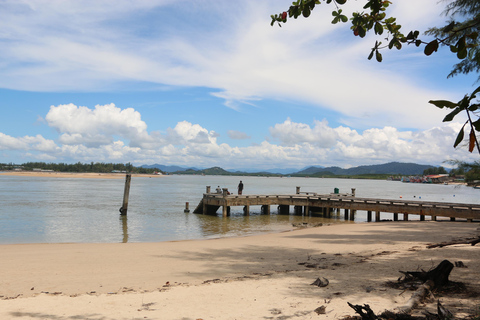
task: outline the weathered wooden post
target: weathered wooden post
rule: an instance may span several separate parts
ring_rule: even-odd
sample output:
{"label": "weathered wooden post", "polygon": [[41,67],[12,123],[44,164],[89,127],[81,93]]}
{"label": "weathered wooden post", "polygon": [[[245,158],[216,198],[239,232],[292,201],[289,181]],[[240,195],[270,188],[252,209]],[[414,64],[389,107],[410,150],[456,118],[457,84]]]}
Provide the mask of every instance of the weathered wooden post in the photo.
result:
{"label": "weathered wooden post", "polygon": [[209,192],[210,194],[211,186],[206,186],[206,191],[207,195]]}
{"label": "weathered wooden post", "polygon": [[298,186],[296,188],[296,194],[300,194],[300,188],[302,187]]}
{"label": "weathered wooden post", "polygon": [[351,189],[352,192],[352,196],[355,197],[356,189],[354,188]]}
{"label": "weathered wooden post", "polygon": [[186,202],[185,205],[184,213],[189,213],[190,212],[189,207],[189,202]]}
{"label": "weathered wooden post", "polygon": [[127,215],[128,206],[128,202],[130,186],[131,178],[131,174],[127,174],[126,177],[124,191],[123,204],[121,208],[119,210],[121,215]]}

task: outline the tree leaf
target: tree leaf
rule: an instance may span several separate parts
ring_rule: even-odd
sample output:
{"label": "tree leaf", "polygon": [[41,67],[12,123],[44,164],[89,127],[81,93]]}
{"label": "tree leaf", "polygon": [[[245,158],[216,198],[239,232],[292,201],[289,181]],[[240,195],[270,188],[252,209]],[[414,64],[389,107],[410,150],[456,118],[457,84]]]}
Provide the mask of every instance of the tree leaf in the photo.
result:
{"label": "tree leaf", "polygon": [[375,34],[381,35],[382,34],[384,30],[382,25],[380,24],[382,23],[376,22],[375,25]]}
{"label": "tree leaf", "polygon": [[381,54],[378,49],[377,51],[376,49],[376,59],[378,62],[382,62],[383,59]]}
{"label": "tree leaf", "polygon": [[475,129],[475,130],[480,131],[480,119],[478,119],[478,120],[472,123],[472,124]]}
{"label": "tree leaf", "polygon": [[310,8],[307,6],[305,6],[302,13],[305,18],[308,18],[310,16],[311,12]]}
{"label": "tree leaf", "polygon": [[457,58],[462,60],[466,58],[468,53],[467,48],[464,48],[460,50],[457,53]]}
{"label": "tree leaf", "polygon": [[372,50],[368,57],[368,60],[371,60],[372,59],[375,52],[375,49],[372,49]]}
{"label": "tree leaf", "polygon": [[476,138],[474,129],[472,128],[470,132],[469,141],[469,152],[471,152],[472,153],[475,147],[476,142]]}
{"label": "tree leaf", "polygon": [[439,108],[448,108],[453,109],[459,106],[457,105],[459,104],[454,103],[450,101],[444,100],[430,100],[429,103],[434,105]]}
{"label": "tree leaf", "polygon": [[457,136],[457,137],[454,144],[454,148],[455,148],[463,141],[464,135],[464,131],[465,123],[464,125]]}
{"label": "tree leaf", "polygon": [[424,51],[425,55],[430,56],[432,53],[437,51],[439,46],[439,44],[437,40],[436,39],[427,44]]}
{"label": "tree leaf", "polygon": [[459,107],[455,109],[450,113],[446,116],[445,117],[443,120],[443,122],[448,122],[453,120],[456,115],[460,113],[463,109]]}

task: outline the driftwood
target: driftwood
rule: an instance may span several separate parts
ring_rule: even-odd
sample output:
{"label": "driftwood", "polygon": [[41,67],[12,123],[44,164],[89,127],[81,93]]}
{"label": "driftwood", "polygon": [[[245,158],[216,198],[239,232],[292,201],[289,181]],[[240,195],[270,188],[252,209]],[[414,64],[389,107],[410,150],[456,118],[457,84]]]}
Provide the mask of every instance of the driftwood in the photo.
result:
{"label": "driftwood", "polygon": [[[400,272],[404,274],[406,279],[411,280],[420,280],[422,283],[416,290],[404,306],[398,308],[399,312],[395,313],[390,311],[386,311],[378,316],[372,311],[368,304],[362,306],[349,303],[347,304],[357,312],[361,316],[362,320],[395,319],[418,319],[418,317],[414,317],[407,315],[411,312],[428,296],[430,295],[433,290],[438,289],[445,285],[449,282],[449,276],[454,267],[454,266],[449,260],[443,260],[437,267],[427,272],[423,271],[419,272]],[[451,315],[438,301],[438,315],[436,315],[436,319],[447,319]]]}
{"label": "driftwood", "polygon": [[459,240],[454,240],[452,241],[435,244],[431,244],[426,247],[428,248],[439,248],[452,245],[463,244],[469,244],[473,246],[474,246],[479,243],[480,243],[480,236],[476,238],[463,239]]}
{"label": "driftwood", "polygon": [[451,262],[447,260],[443,260],[437,267],[427,272],[423,271],[419,272],[405,272],[399,271],[407,277],[412,277],[412,278],[421,280],[422,282],[426,282],[429,280],[433,281],[433,285],[432,289],[438,288],[448,283],[449,279],[450,272],[453,270],[454,266]]}
{"label": "driftwood", "polygon": [[449,279],[450,272],[453,270],[454,266],[451,262],[447,260],[443,260],[436,268],[427,272],[409,272],[403,273],[410,275],[425,282],[413,293],[411,297],[403,307],[399,308],[402,312],[409,313],[417,307],[431,292],[433,290],[441,287],[448,283]]}
{"label": "driftwood", "polygon": [[[425,317],[417,316],[413,316],[402,312],[398,313],[393,312],[388,310],[383,312],[377,316],[373,311],[368,304],[362,306],[358,305],[353,305],[347,302],[350,307],[354,309],[357,314],[359,314],[362,320],[449,320],[453,319],[453,314],[448,310],[441,305],[440,301],[438,301],[437,308],[437,314],[426,312]],[[352,319],[351,317],[348,319]]]}
{"label": "driftwood", "polygon": [[347,302],[350,307],[355,310],[355,312],[359,314],[361,316],[362,320],[374,320],[378,319],[378,318],[367,303],[363,306],[357,305],[352,305],[351,303]]}

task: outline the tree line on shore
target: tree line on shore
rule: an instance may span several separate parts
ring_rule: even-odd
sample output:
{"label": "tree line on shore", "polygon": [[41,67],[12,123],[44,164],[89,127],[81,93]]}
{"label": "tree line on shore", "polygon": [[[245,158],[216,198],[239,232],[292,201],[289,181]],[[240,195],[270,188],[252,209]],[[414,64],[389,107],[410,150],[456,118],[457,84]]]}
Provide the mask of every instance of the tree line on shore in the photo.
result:
{"label": "tree line on shore", "polygon": [[[186,170],[167,173],[158,168],[154,167],[134,166],[130,163],[112,163],[96,162],[84,163],[78,162],[73,164],[61,163],[27,162],[20,165],[9,163],[0,163],[0,170],[12,170],[19,169],[27,171],[44,170],[60,172],[71,172],[84,173],[88,172],[97,173],[125,172],[143,174],[152,174],[156,173],[167,174],[204,175],[257,176],[274,176],[278,177],[286,175],[277,173],[263,172],[248,173],[237,171],[234,172],[225,170],[219,167],[214,167],[206,169],[186,169]],[[380,167],[388,165],[399,165],[413,165],[411,164],[392,163],[383,165],[356,167],[363,170],[350,171],[355,168],[346,170],[335,167],[327,168],[319,168],[311,167],[301,171],[287,175],[294,177],[348,178],[355,179],[386,179],[393,175],[408,176],[413,174],[402,174],[398,171],[394,173],[386,171],[382,173],[378,171],[372,171],[370,167]],[[422,166],[427,168],[423,170],[423,175],[448,174],[453,177],[464,177],[466,181],[471,181],[480,180],[480,162],[470,163],[457,162],[454,163],[457,167],[448,172],[444,167]],[[416,164],[417,170],[423,167]],[[420,170],[416,175],[422,175]],[[365,168],[370,169],[365,172]]]}
{"label": "tree line on shore", "polygon": [[96,162],[84,163],[78,162],[73,164],[61,163],[30,162],[28,162],[20,165],[18,165],[11,163],[8,164],[0,163],[0,170],[11,170],[20,169],[28,171],[41,170],[46,170],[60,172],[68,172],[85,173],[87,172],[100,173],[123,172],[145,174],[152,174],[156,172],[163,173],[159,168],[150,168],[136,167],[129,163],[124,164],[122,163],[110,163]]}

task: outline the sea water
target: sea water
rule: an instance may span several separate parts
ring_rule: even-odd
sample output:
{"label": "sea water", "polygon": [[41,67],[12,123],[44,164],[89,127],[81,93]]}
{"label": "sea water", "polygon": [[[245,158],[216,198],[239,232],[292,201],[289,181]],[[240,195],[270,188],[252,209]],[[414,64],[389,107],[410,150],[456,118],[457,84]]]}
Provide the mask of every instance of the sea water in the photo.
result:
{"label": "sea water", "polygon": [[[94,179],[6,176],[0,176],[0,244],[25,243],[53,243],[152,242],[236,236],[291,230],[294,223],[356,223],[366,221],[366,212],[358,212],[354,222],[343,220],[342,215],[330,219],[315,217],[276,214],[276,209],[272,206],[270,215],[261,215],[259,206],[250,206],[250,216],[243,215],[242,207],[232,207],[231,217],[222,217],[220,208],[217,216],[201,215],[192,213],[209,185],[214,191],[219,186],[235,193],[240,179],[244,184],[244,194],[274,195],[279,194],[295,194],[297,185],[303,192],[332,193],[336,187],[343,193],[351,193],[354,187],[357,197],[471,203],[478,204],[480,190],[461,185],[446,185],[403,183],[397,181],[317,178],[209,176],[172,175],[157,178],[141,177],[132,177],[127,217],[121,217],[119,212],[123,199],[124,179]],[[190,213],[184,212],[186,202],[190,203]]]}

